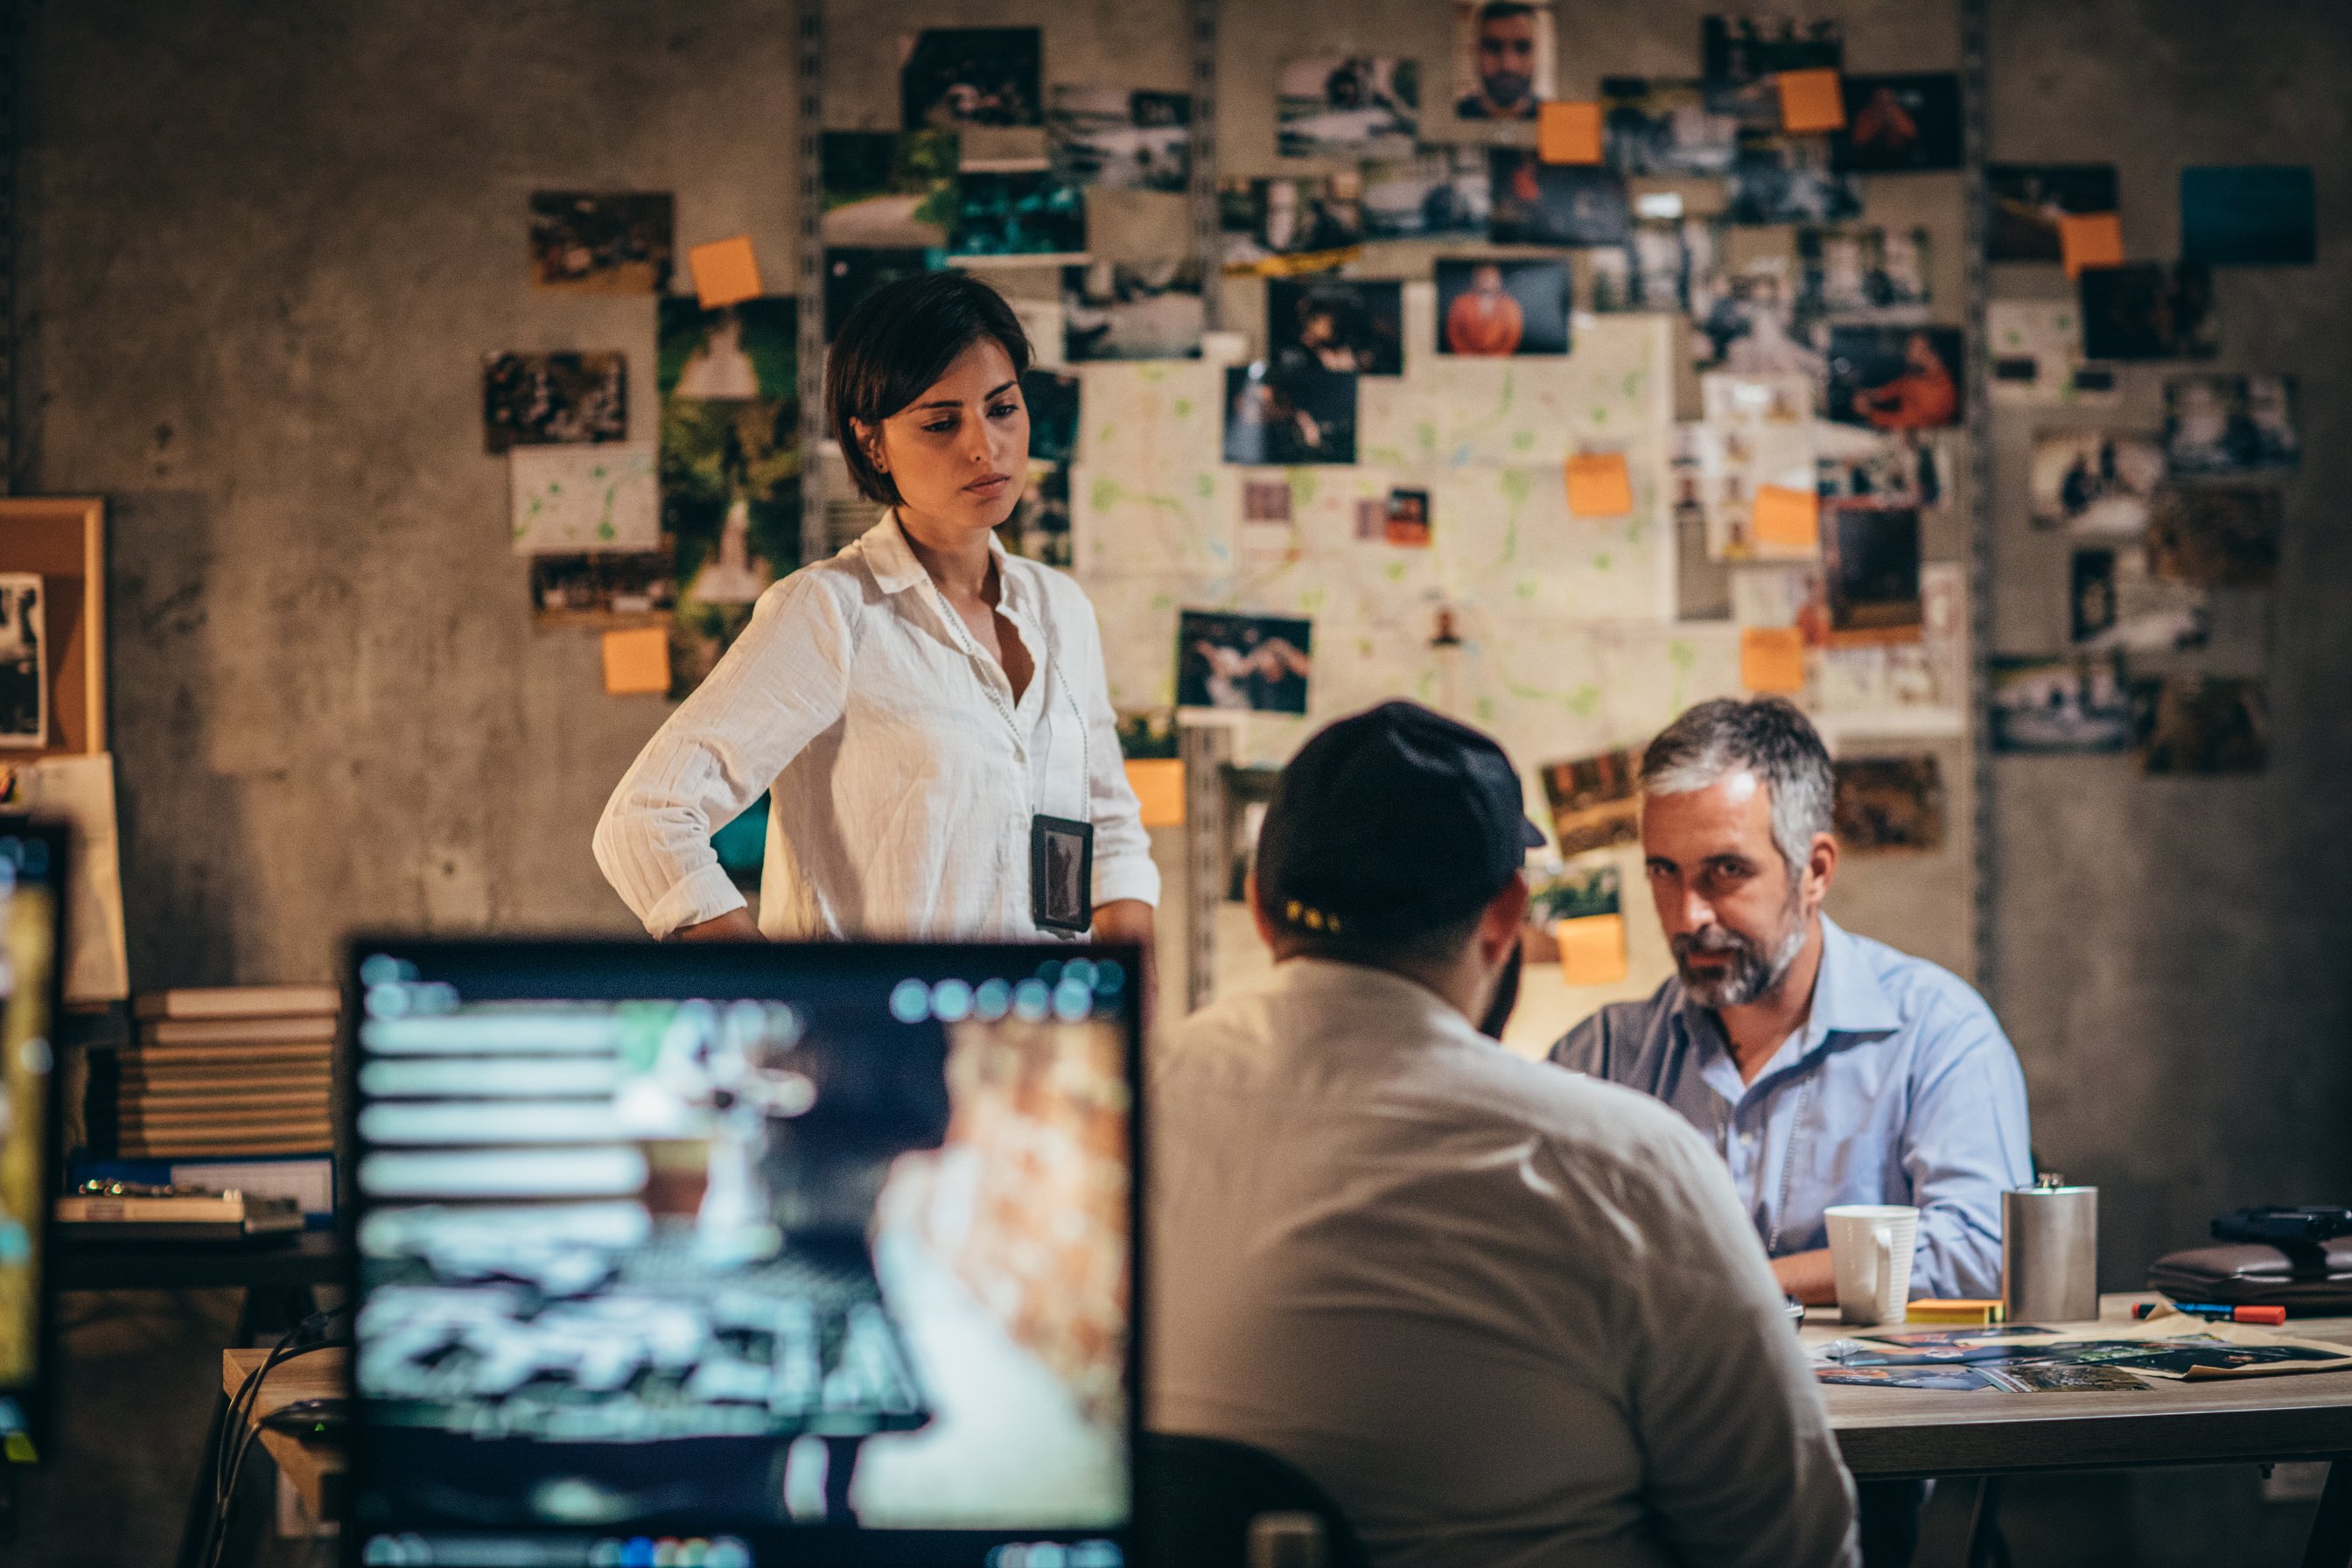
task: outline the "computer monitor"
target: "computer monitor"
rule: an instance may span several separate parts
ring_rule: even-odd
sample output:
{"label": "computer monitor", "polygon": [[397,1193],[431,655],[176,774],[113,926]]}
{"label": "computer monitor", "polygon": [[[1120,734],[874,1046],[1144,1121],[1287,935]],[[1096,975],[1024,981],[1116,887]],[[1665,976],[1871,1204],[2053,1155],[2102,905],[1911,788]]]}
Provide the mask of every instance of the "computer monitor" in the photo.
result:
{"label": "computer monitor", "polygon": [[361,940],[352,949],[351,1046],[356,1371],[349,1560],[372,1565],[948,1564],[1114,1568],[1126,1560],[1137,1418],[1137,952],[1070,944],[683,943]]}
{"label": "computer monitor", "polygon": [[48,1242],[58,1166],[55,1027],[62,968],[67,831],[62,826],[0,816],[0,1463],[37,1461],[47,1440],[52,1342],[49,1316]]}

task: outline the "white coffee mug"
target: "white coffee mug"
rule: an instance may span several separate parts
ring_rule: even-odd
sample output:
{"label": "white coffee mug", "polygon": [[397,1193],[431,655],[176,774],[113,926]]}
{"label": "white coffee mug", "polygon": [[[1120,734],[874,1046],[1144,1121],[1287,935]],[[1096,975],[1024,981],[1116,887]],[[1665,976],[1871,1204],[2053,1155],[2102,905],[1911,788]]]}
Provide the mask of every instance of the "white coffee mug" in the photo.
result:
{"label": "white coffee mug", "polygon": [[1830,1206],[1824,1212],[1842,1321],[1864,1325],[1902,1322],[1906,1318],[1918,1215],[1916,1206],[1853,1205]]}

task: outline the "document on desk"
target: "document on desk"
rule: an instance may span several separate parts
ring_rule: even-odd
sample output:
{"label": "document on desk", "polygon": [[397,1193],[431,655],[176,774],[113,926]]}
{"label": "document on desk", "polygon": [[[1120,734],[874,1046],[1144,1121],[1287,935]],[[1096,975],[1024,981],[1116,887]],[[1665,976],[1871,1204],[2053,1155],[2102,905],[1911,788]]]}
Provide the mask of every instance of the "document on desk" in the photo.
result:
{"label": "document on desk", "polygon": [[2144,1387],[2140,1376],[2193,1381],[2352,1370],[2352,1349],[2322,1342],[2284,1340],[2236,1325],[2211,1324],[2188,1334],[2126,1336],[2128,1331],[2107,1330],[2098,1338],[2050,1335],[2040,1342],[2025,1343],[2015,1338],[1978,1343],[1940,1334],[1922,1335],[1892,1344],[1848,1339],[1833,1342],[1817,1350],[1816,1376],[1823,1383],[1943,1389],[1986,1388],[2028,1391]]}

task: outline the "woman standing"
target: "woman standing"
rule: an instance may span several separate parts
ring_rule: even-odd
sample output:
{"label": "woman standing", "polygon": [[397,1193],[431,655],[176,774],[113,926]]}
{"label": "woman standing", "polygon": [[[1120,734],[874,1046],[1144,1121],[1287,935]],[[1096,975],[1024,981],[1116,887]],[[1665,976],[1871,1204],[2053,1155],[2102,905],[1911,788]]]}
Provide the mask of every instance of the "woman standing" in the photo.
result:
{"label": "woman standing", "polygon": [[[769,587],[741,637],[647,745],[614,791],[593,837],[606,878],[655,936],[1030,938],[1051,932],[1141,942],[1149,962],[1159,880],[1118,743],[1096,620],[1083,592],[1065,575],[1005,552],[992,531],[1012,514],[1026,483],[1029,421],[1019,384],[1031,349],[1003,298],[970,275],[947,270],[898,280],[876,290],[854,310],[832,349],[825,384],[831,421],[859,491],[887,510],[856,542]],[[765,789],[772,796],[760,921],[754,925],[709,840]]]}

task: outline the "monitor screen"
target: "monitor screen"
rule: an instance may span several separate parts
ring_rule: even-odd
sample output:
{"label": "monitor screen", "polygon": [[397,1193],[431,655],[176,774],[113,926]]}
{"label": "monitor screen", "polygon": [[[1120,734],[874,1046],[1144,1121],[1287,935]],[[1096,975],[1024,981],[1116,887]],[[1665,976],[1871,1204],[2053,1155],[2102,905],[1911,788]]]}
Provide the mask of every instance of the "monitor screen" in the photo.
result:
{"label": "monitor screen", "polygon": [[52,1037],[60,974],[65,829],[0,816],[0,1461],[26,1463],[37,1459],[45,1431],[48,1335],[46,1240],[54,1190],[56,1101]]}
{"label": "monitor screen", "polygon": [[1067,945],[695,944],[361,941],[352,953],[356,1395],[351,1554],[366,1564],[942,1563],[1117,1568],[1129,1524],[1135,1401],[1136,1002],[1132,950]]}

